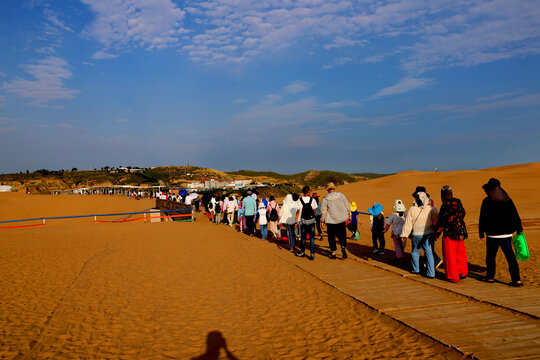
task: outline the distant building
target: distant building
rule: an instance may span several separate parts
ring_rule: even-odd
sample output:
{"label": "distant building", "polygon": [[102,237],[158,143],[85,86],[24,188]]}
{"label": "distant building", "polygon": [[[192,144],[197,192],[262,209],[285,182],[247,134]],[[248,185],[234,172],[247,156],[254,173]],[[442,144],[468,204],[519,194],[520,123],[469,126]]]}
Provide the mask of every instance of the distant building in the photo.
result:
{"label": "distant building", "polygon": [[4,185],[0,185],[0,192],[11,192],[12,190],[12,186]]}
{"label": "distant building", "polygon": [[201,189],[205,188],[205,184],[201,182],[191,182],[193,183],[188,183],[187,186],[188,189]]}

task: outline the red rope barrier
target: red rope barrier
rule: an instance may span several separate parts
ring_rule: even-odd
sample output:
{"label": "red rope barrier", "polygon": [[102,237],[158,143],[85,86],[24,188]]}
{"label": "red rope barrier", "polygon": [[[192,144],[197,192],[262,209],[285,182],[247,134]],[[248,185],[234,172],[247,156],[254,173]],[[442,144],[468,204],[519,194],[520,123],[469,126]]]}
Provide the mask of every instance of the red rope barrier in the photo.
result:
{"label": "red rope barrier", "polygon": [[42,223],[42,224],[25,225],[15,226],[4,227],[0,227],[0,229],[7,229],[22,228],[35,227],[39,226],[43,226],[46,225]]}
{"label": "red rope barrier", "polygon": [[143,217],[132,219],[114,220],[110,221],[100,220],[95,220],[94,223],[117,223],[130,222],[145,219],[165,218],[174,217],[191,217],[191,214],[181,214],[179,215],[167,215],[161,216]]}

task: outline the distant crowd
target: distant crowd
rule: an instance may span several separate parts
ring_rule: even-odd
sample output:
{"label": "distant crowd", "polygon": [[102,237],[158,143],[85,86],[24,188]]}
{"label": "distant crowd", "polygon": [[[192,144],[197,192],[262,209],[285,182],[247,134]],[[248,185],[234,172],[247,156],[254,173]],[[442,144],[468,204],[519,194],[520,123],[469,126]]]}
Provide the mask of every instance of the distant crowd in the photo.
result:
{"label": "distant crowd", "polygon": [[[295,194],[286,195],[281,206],[276,201],[274,197],[260,198],[250,190],[243,195],[211,196],[201,199],[207,218],[216,224],[238,225],[238,230],[255,237],[258,224],[261,239],[282,239],[281,230],[285,230],[289,251],[299,257],[315,260],[315,239],[317,235],[322,240],[323,230],[326,229],[330,251],[329,259],[337,259],[337,243],[339,243],[342,260],[347,258],[347,229],[352,240],[359,239],[358,225],[362,223],[357,217],[361,214],[369,214],[374,256],[383,255],[386,246],[385,235],[389,230],[394,246],[396,261],[403,263],[407,241],[411,241],[411,274],[422,274],[428,278],[434,278],[436,269],[443,264],[447,281],[456,282],[469,276],[465,241],[469,235],[464,220],[466,212],[460,199],[454,197],[451,186],[443,186],[440,192],[442,204],[438,210],[424,186],[417,186],[412,195],[414,200],[408,210],[401,199],[395,199],[393,208],[394,212],[388,217],[384,216],[382,204],[375,203],[364,213],[359,212],[356,202],[349,203],[344,194],[336,191],[333,182],[326,185],[328,194],[320,201],[317,193],[312,193],[309,186],[303,187],[301,195]],[[497,179],[491,179],[482,187],[487,196],[482,202],[479,223],[479,238],[486,242],[486,274],[482,280],[488,283],[494,283],[497,251],[501,248],[506,258],[512,280],[511,285],[517,287],[522,286],[519,268],[512,245],[513,236],[523,231],[519,215],[513,202]],[[442,237],[442,259],[435,251],[435,241]],[[305,250],[309,239],[309,255]],[[422,249],[425,254],[421,260]]]}

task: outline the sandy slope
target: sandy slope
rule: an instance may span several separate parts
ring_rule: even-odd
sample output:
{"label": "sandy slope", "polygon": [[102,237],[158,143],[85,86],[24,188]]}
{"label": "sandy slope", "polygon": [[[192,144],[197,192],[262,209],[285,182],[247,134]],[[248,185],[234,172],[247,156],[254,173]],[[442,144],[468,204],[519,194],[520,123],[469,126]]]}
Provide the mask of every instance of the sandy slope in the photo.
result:
{"label": "sandy slope", "polygon": [[[227,227],[215,225],[203,220],[193,223],[155,223],[91,224],[89,220],[72,220],[49,222],[46,227],[1,230],[0,247],[0,359],[7,359],[164,359],[168,358],[185,359],[198,356],[207,359],[218,359],[207,352],[207,339],[213,348],[220,342],[212,334],[221,333],[233,355],[238,359],[265,358],[301,359],[308,358],[356,359],[393,358],[457,358],[455,353],[380,315],[312,277],[275,254],[279,250],[269,243],[242,235]],[[2,197],[2,219],[9,203],[11,216],[24,216],[29,210],[20,207],[32,206],[32,213],[41,208],[51,214],[62,215],[95,211],[119,211],[149,206],[130,199],[112,197],[64,197],[42,196],[17,199],[11,195]]]}
{"label": "sandy slope", "polygon": [[[232,354],[238,358],[283,358],[292,359],[315,358],[454,358],[455,354],[408,329],[383,317],[315,279],[275,254],[278,249],[268,243],[241,235],[226,227],[214,225],[204,220],[194,223],[157,223],[92,224],[92,219],[49,221],[44,228],[0,229],[0,359],[49,359],[62,358],[85,359],[151,359],[170,358],[185,359],[201,355],[207,359],[217,358],[205,353],[207,340],[211,347],[220,343],[218,332],[222,334]],[[474,228],[483,194],[481,186],[491,176],[497,177],[516,203],[524,222],[533,258],[520,264],[526,286],[538,286],[539,279],[535,272],[540,237],[538,227],[540,197],[535,188],[540,177],[540,163],[486,170],[442,173],[407,172],[388,177],[344,186],[339,188],[364,211],[374,201],[381,201],[389,215],[394,198],[402,198],[407,205],[412,201],[410,194],[416,185],[425,185],[439,206],[438,189],[445,184],[452,185],[456,196],[462,199],[467,210],[471,237],[467,242],[473,270],[481,274],[485,249],[476,237]],[[152,208],[152,201],[103,196],[30,196],[22,194],[0,194],[0,219],[134,211]],[[362,256],[371,256],[367,216],[363,217],[362,240],[351,244],[352,252]],[[505,264],[500,254],[498,278],[509,281]],[[388,251],[380,261],[391,261],[392,252]]]}
{"label": "sandy slope", "polygon": [[[522,220],[532,258],[525,262],[519,262],[523,278],[526,283],[536,285],[540,284],[540,277],[536,269],[538,262],[538,252],[540,248],[540,192],[538,188],[540,177],[540,163],[522,164],[475,171],[427,172],[409,171],[382,178],[342,186],[337,189],[347,195],[348,201],[355,201],[359,207],[359,211],[365,212],[376,201],[384,206],[383,212],[388,216],[393,212],[392,207],[395,199],[402,199],[407,208],[414,200],[411,195],[417,185],[425,186],[438,209],[441,203],[440,190],[443,185],[450,185],[454,191],[454,196],[461,199],[467,212],[466,219],[470,238],[467,242],[469,261],[472,265],[472,269],[480,274],[484,271],[485,263],[485,244],[478,239],[477,225],[481,203],[486,194],[481,187],[492,177],[498,178],[501,182],[502,187],[506,190],[515,203]],[[371,234],[369,228],[369,216],[360,215],[360,219],[363,223],[359,244],[363,245],[362,255],[368,255],[371,244]],[[497,278],[503,281],[510,281],[507,265],[502,252],[498,253]],[[386,237],[388,249],[394,249],[393,244],[388,233]],[[385,254],[385,261],[391,261],[393,254]],[[437,245],[438,253],[442,254],[439,241]],[[410,253],[410,243],[406,251]],[[320,191],[320,196],[327,193]]]}

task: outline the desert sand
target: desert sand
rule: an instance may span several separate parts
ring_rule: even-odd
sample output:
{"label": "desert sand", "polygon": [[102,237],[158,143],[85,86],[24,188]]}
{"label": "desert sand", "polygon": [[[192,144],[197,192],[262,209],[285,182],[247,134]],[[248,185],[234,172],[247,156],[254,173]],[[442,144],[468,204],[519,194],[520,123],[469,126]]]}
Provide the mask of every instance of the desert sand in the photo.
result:
{"label": "desert sand", "polygon": [[[240,234],[229,227],[214,225],[201,216],[195,223],[148,223],[92,224],[92,218],[48,221],[46,226],[20,229],[0,229],[0,359],[218,359],[214,351],[226,343],[230,358],[294,359],[461,358],[459,354],[361,304],[296,267],[283,256],[284,250],[272,243]],[[538,286],[538,278],[534,271],[540,232],[536,221],[539,217],[540,197],[535,187],[540,176],[540,163],[487,170],[443,173],[407,172],[384,178],[338,187],[364,211],[375,201],[382,203],[388,216],[394,199],[401,198],[406,205],[412,202],[411,194],[416,185],[424,185],[439,206],[438,189],[447,183],[453,187],[455,196],[461,198],[468,213],[467,220],[471,237],[468,241],[469,261],[477,272],[482,272],[485,249],[473,232],[483,194],[481,187],[490,177],[497,177],[513,199],[524,222],[532,259],[520,264],[525,286]],[[154,207],[151,200],[134,200],[118,196],[42,196],[19,194],[0,194],[0,220],[34,217],[138,211]],[[370,249],[368,218],[362,217],[361,240],[350,244],[354,253],[361,256]],[[500,253],[497,278],[509,277]],[[390,250],[379,261],[390,261],[393,254]],[[324,260],[320,254],[314,264]],[[221,358],[228,358],[222,348]]]}
{"label": "desert sand", "polygon": [[[476,171],[427,172],[409,171],[386,177],[342,186],[337,189],[343,192],[350,201],[356,201],[360,212],[366,212],[374,202],[378,202],[384,206],[383,212],[387,216],[393,213],[392,207],[395,199],[401,199],[408,208],[413,201],[411,194],[418,185],[425,186],[438,209],[441,205],[440,190],[443,185],[451,185],[455,197],[461,199],[467,213],[465,219],[469,236],[466,243],[470,269],[477,274],[485,273],[485,243],[479,240],[477,225],[482,201],[485,196],[482,186],[492,177],[499,179],[502,186],[513,200],[521,217],[531,256],[529,260],[519,263],[521,273],[524,283],[536,286],[540,285],[540,276],[535,270],[538,264],[538,250],[540,246],[540,192],[537,188],[540,180],[540,163],[508,166]],[[361,215],[359,217],[363,224],[359,227],[361,234],[355,250],[358,256],[371,256],[372,242],[369,227],[369,216]],[[497,259],[497,270],[496,279],[505,282],[511,281],[504,256],[500,250]],[[394,257],[394,251],[387,251],[381,260],[391,262]],[[385,235],[387,249],[393,250],[394,246],[389,233]],[[437,253],[442,256],[441,241],[436,241]],[[327,194],[323,189],[319,195]],[[406,250],[410,254],[410,243]]]}

